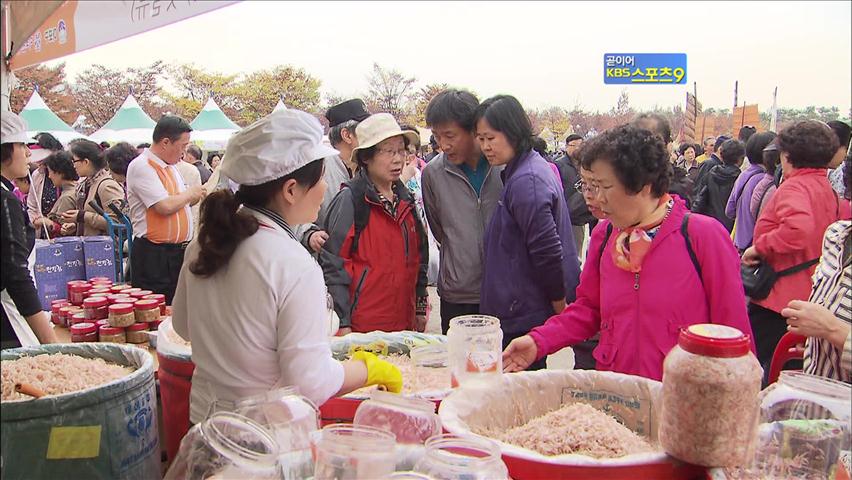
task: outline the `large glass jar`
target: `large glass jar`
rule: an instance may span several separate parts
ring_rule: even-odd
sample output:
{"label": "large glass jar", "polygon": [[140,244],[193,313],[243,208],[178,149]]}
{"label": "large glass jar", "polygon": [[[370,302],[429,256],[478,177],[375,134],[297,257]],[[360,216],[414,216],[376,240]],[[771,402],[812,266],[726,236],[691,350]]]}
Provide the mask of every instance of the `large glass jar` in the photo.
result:
{"label": "large glass jar", "polygon": [[755,356],[751,353],[749,337],[733,327],[711,324],[697,324],[682,330],[677,343],[664,360],[662,403],[659,430],[660,444],[668,454],[681,460],[698,465],[714,467],[747,466],[753,452],[758,413],[757,400],[761,384],[762,370]]}
{"label": "large glass jar", "polygon": [[320,429],[319,410],[309,399],[300,395],[297,387],[285,387],[239,400],[234,405],[234,411],[258,423],[271,432],[279,447],[280,461],[285,479],[300,479],[310,477],[313,473],[313,464],[310,448],[310,434]]}
{"label": "large glass jar", "polygon": [[358,406],[353,420],[353,424],[378,428],[393,433],[398,444],[422,444],[431,437],[441,433],[441,422],[435,411],[436,406],[434,402],[415,398],[409,398],[383,391],[373,391],[369,400],[364,401]]}
{"label": "large glass jar", "polygon": [[249,419],[231,412],[219,412],[192,428],[181,442],[180,450],[164,480],[186,480],[277,479],[281,477],[278,462],[278,448],[274,439],[266,429]]}
{"label": "large glass jar", "polygon": [[499,447],[496,443],[482,438],[464,437],[453,435],[440,435],[430,438],[426,443],[426,451],[424,456],[416,465],[414,470],[428,475],[439,480],[501,480],[508,479],[508,469],[502,460]]}
{"label": "large glass jar", "polygon": [[395,441],[392,433],[370,427],[339,424],[332,424],[322,429],[315,447],[315,462],[314,479],[319,480],[350,480],[373,479],[385,477],[395,470]]}
{"label": "large glass jar", "polygon": [[796,371],[782,371],[779,380],[760,393],[760,423],[757,436],[758,440],[754,461],[751,470],[758,478],[767,479],[808,478],[833,478],[842,460],[845,468],[849,472],[850,442],[850,422],[852,418],[852,389],[848,384]]}
{"label": "large glass jar", "polygon": [[448,342],[449,362],[452,374],[452,386],[481,384],[500,377],[502,373],[502,342],[503,336],[499,321],[496,317],[481,315],[467,315],[454,318],[450,321],[450,327],[447,334]]}

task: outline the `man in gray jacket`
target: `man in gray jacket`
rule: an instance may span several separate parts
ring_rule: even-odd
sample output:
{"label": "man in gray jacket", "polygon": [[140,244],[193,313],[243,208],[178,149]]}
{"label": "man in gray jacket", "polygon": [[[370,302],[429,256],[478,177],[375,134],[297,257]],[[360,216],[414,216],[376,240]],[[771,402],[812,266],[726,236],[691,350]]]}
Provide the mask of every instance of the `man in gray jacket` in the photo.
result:
{"label": "man in gray jacket", "polygon": [[358,124],[370,115],[362,99],[351,99],[329,108],[325,115],[329,122],[329,140],[333,148],[339,151],[339,155],[325,158],[325,166],[324,177],[328,186],[315,224],[301,225],[296,228],[295,233],[305,247],[312,253],[320,251],[330,236],[323,228],[330,204],[340,190],[342,185],[352,179],[356,166],[351,160],[352,151],[358,146],[355,130]]}
{"label": "man in gray jacket", "polygon": [[451,319],[457,316],[479,313],[480,292],[483,257],[483,238],[486,227],[499,200],[503,187],[500,174],[502,167],[491,167],[481,152],[475,136],[474,114],[479,102],[471,92],[450,89],[437,94],[425,109],[426,120],[442,152],[428,163],[421,174],[424,204],[429,226],[441,249],[438,285],[442,330],[446,334]]}

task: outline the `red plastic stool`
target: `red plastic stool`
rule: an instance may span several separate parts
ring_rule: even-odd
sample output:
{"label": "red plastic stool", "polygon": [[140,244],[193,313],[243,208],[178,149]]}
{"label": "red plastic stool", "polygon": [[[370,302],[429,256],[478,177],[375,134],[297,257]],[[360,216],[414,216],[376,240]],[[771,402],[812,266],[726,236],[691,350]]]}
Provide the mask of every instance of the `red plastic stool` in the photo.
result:
{"label": "red plastic stool", "polygon": [[771,360],[768,381],[770,384],[776,382],[784,366],[788,361],[798,359],[803,359],[804,354],[796,349],[796,345],[805,343],[807,337],[789,332],[783,335],[775,350]]}

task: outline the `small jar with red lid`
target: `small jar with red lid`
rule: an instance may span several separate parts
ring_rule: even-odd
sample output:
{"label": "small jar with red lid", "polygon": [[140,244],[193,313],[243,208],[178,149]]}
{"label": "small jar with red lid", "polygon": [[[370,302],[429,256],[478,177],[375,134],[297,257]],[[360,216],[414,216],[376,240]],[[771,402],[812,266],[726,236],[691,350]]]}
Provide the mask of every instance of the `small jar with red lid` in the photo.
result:
{"label": "small jar with red lid", "polygon": [[100,326],[98,331],[99,335],[99,341],[107,343],[127,343],[126,338],[126,333],[125,328],[115,327],[108,325]]}
{"label": "small jar with red lid", "polygon": [[125,290],[129,288],[133,288],[129,285],[125,284],[119,284],[117,285],[113,285],[110,289],[112,293],[119,293],[123,290]]}
{"label": "small jar with red lid", "polygon": [[109,301],[110,305],[118,303],[130,303],[134,300],[128,294],[113,293],[107,297]]}
{"label": "small jar with red lid", "polygon": [[686,462],[707,467],[728,467],[747,466],[754,453],[758,413],[758,401],[763,373],[761,366],[751,350],[752,339],[736,328],[714,324],[696,324],[681,330],[677,344],[666,356],[663,366],[663,385],[659,432],[660,444],[669,455]]}
{"label": "small jar with red lid", "polygon": [[109,306],[108,320],[110,325],[113,327],[125,328],[135,323],[134,305],[127,303],[117,303]]}
{"label": "small jar with red lid", "polygon": [[127,343],[137,344],[141,344],[148,343],[149,338],[147,333],[149,330],[149,323],[136,323],[126,328],[126,339]]}
{"label": "small jar with red lid", "polygon": [[91,323],[91,320],[87,318],[84,310],[83,312],[73,313],[69,318],[69,330],[73,326],[79,323]]}
{"label": "small jar with red lid", "polygon": [[60,309],[63,307],[70,306],[70,304],[67,300],[63,299],[61,300],[54,300],[51,304],[51,322],[56,325],[62,325],[62,321],[60,315]]}
{"label": "small jar with red lid", "polygon": [[112,283],[112,281],[110,278],[101,276],[102,277],[94,277],[90,279],[89,278],[89,282],[93,284],[98,283]]}
{"label": "small jar with red lid", "polygon": [[60,307],[59,312],[59,321],[58,325],[67,328],[70,324],[70,320],[71,316],[77,313],[81,313],[82,309],[79,307],[71,305]]}
{"label": "small jar with red lid", "polygon": [[84,311],[88,320],[94,321],[108,318],[109,314],[109,302],[107,298],[103,297],[91,297],[86,299],[85,298],[83,305]]}
{"label": "small jar with red lid", "polygon": [[98,342],[98,331],[96,326],[94,323],[86,322],[82,322],[71,326],[70,328],[71,336],[71,341],[75,343],[84,342]]}
{"label": "small jar with red lid", "polygon": [[134,288],[130,287],[120,291],[119,293],[124,294],[130,295],[131,297],[134,293],[138,292],[140,292],[143,290],[140,288]]}
{"label": "small jar with red lid", "polygon": [[91,286],[93,287],[92,288],[88,293],[88,297],[98,294],[108,295],[112,293],[109,287],[105,287],[95,284]]}
{"label": "small jar with red lid", "polygon": [[160,312],[161,316],[166,316],[166,310],[165,295],[161,294],[150,294],[142,298],[145,299],[152,299],[157,300],[160,306]]}
{"label": "small jar with red lid", "polygon": [[150,299],[140,299],[134,303],[136,322],[143,323],[148,323],[158,321],[160,320],[160,305],[158,300]]}
{"label": "small jar with red lid", "polygon": [[153,291],[147,290],[141,290],[130,293],[131,297],[135,298],[136,299],[143,299],[147,296],[153,294]]}
{"label": "small jar with red lid", "polygon": [[77,282],[69,282],[68,287],[68,298],[72,305],[78,306],[82,305],[87,293],[92,289],[91,285],[85,282],[81,283]]}
{"label": "small jar with red lid", "polygon": [[107,325],[105,326],[110,326],[107,319],[103,319],[101,320],[97,320],[95,323],[95,325],[99,328],[102,326]]}

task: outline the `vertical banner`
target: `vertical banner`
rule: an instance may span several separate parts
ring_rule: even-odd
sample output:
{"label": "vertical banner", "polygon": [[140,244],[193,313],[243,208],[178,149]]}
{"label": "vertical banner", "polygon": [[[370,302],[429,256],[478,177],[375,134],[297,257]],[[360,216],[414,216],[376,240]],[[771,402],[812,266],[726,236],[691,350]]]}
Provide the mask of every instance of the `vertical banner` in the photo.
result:
{"label": "vertical banner", "polygon": [[233,0],[218,1],[214,0],[154,0],[88,1],[68,0],[57,9],[30,37],[11,59],[11,70],[16,70],[58,58],[148,31],[227,6],[237,2]]}

